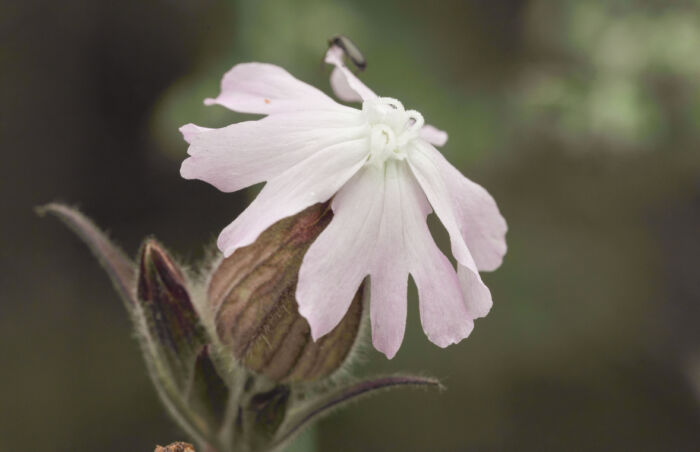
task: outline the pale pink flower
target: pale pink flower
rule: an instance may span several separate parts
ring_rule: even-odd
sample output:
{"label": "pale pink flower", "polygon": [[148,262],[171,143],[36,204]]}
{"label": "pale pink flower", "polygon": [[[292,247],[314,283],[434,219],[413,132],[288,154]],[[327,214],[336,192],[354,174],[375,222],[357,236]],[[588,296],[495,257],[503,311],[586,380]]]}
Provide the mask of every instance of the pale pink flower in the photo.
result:
{"label": "pale pink flower", "polygon": [[[506,223],[489,193],[456,170],[434,146],[444,145],[448,134],[424,123],[421,113],[406,109],[395,99],[377,96],[343,65],[341,49],[331,47],[325,61],[335,66],[330,80],[335,93],[341,100],[362,102],[362,110],[341,105],[317,89],[298,80],[278,66],[261,63],[237,64],[223,77],[220,96],[205,101],[206,105],[218,104],[235,111],[268,115],[262,119],[237,123],[221,129],[208,129],[189,124],[181,128],[191,156],[182,163],[181,174],[186,179],[201,179],[228,193],[266,180],[266,185],[246,210],[220,233],[217,244],[226,257],[237,249],[253,243],[262,231],[281,219],[296,214],[307,207],[332,198],[333,220],[309,248],[301,266],[296,294],[300,313],[308,320],[314,341],[332,330],[341,321],[362,281],[369,275],[371,328],[373,345],[391,359],[398,350],[404,336],[407,306],[407,281],[410,273],[418,289],[421,323],[429,339],[442,348],[469,336],[475,319],[487,315],[492,305],[491,293],[478,274],[498,268],[506,251]],[[433,209],[450,235],[452,253],[457,262],[457,270],[435,244],[425,221]]]}

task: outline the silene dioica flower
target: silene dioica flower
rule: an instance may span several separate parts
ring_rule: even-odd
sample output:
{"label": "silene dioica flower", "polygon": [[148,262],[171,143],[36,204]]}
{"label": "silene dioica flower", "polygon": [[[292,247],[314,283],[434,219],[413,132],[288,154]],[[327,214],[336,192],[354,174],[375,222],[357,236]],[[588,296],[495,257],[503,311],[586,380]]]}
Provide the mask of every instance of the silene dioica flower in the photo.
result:
{"label": "silene dioica flower", "polygon": [[[330,82],[339,100],[362,103],[361,110],[337,103],[319,90],[300,81],[278,66],[261,63],[238,64],[224,76],[219,96],[204,103],[221,105],[237,112],[268,115],[262,119],[237,123],[221,129],[209,129],[190,124],[180,128],[190,148],[180,170],[183,178],[203,180],[228,193],[261,182],[268,182],[250,206],[220,233],[217,244],[226,257],[251,244],[270,226],[311,206],[329,201],[334,217],[306,251],[300,269],[295,293],[299,311],[308,321],[314,341],[324,336],[340,324],[363,280],[369,275],[370,313],[373,346],[391,359],[399,348],[405,332],[407,285],[409,273],[418,287],[421,323],[429,339],[442,348],[466,338],[473,328],[474,319],[485,316],[493,305],[490,292],[478,273],[499,268],[506,250],[506,224],[489,192],[457,171],[435,147],[445,145],[447,134],[427,124],[417,110],[408,110],[396,99],[376,95],[344,65],[342,48],[331,46],[324,61],[334,66]],[[435,245],[425,219],[434,210],[448,232],[457,269]]]}
{"label": "silene dioica flower", "polygon": [[[336,408],[365,395],[393,388],[442,387],[435,378],[405,375],[372,376],[359,381],[348,372],[354,351],[364,340],[363,321],[368,299],[373,344],[390,358],[398,351],[405,329],[407,280],[410,273],[418,286],[422,324],[431,341],[443,347],[469,336],[474,319],[488,314],[492,295],[480,279],[479,271],[498,268],[505,252],[506,225],[489,193],[455,170],[434,147],[446,143],[447,134],[425,124],[421,114],[390,98],[378,97],[344,66],[342,49],[332,46],[325,60],[335,66],[330,80],[340,100],[363,103],[361,110],[338,104],[317,89],[297,80],[278,66],[258,63],[237,64],[224,78],[220,96],[206,103],[217,103],[237,111],[268,115],[261,120],[244,122],[216,130],[187,125],[181,129],[191,147],[181,170],[183,177],[204,180],[227,192],[268,181],[256,199],[218,238],[219,252],[195,266],[183,266],[153,237],[145,239],[135,260],[130,258],[87,217],[68,205],[51,203],[38,210],[58,217],[88,245],[112,280],[131,319],[150,377],[165,407],[200,452],[262,452],[283,450],[302,430]],[[425,220],[433,209],[450,234],[457,270],[434,243]],[[177,442],[155,450],[169,452],[194,450],[188,443]]]}

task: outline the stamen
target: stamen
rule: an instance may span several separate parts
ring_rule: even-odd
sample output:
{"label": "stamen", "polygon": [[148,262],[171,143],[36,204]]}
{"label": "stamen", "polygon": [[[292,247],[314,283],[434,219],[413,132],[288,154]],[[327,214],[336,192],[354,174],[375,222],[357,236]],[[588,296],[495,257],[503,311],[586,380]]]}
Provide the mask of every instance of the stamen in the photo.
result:
{"label": "stamen", "polygon": [[393,98],[387,97],[382,97],[378,99],[381,103],[390,107],[395,110],[404,111],[404,107],[402,103],[398,100]]}
{"label": "stamen", "polygon": [[402,103],[396,99],[385,97],[366,100],[363,104],[362,109],[371,128],[369,139],[370,153],[368,164],[380,166],[388,159],[404,160],[407,156],[408,144],[419,136],[419,132],[424,124],[424,118],[418,111],[412,110],[406,111]]}
{"label": "stamen", "polygon": [[370,136],[370,155],[369,164],[381,165],[391,154],[397,147],[397,139],[392,129],[383,124],[373,126]]}
{"label": "stamen", "polygon": [[421,129],[424,125],[424,119],[421,113],[415,110],[407,110],[406,113],[408,117],[408,123],[407,125],[409,130],[413,130],[416,131]]}
{"label": "stamen", "polygon": [[377,151],[380,153],[386,149],[391,150],[396,147],[396,138],[394,132],[387,126],[382,124],[373,127],[371,133],[371,147],[373,152]]}

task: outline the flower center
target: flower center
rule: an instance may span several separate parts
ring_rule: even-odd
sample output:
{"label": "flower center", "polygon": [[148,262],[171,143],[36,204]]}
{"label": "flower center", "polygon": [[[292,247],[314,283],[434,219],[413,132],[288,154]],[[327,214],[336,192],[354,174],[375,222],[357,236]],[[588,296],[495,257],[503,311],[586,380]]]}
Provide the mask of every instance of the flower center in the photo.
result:
{"label": "flower center", "polygon": [[420,130],[424,124],[423,116],[415,110],[405,110],[403,106],[397,99],[382,97],[364,101],[362,110],[371,128],[370,137],[370,154],[368,163],[379,166],[383,165],[386,160],[391,159],[402,160],[406,158],[407,144],[418,136]]}

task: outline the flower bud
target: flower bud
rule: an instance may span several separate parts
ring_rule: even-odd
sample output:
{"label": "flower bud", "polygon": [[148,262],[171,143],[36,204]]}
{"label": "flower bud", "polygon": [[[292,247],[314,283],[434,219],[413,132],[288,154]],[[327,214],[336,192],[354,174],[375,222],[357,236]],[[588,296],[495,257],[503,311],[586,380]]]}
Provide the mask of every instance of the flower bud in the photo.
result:
{"label": "flower bud", "polygon": [[149,335],[158,346],[168,363],[171,371],[178,381],[178,386],[182,387],[191,371],[197,352],[206,341],[203,330],[190,298],[183,273],[166,252],[154,239],[148,239],[141,247],[137,288],[137,296]]}
{"label": "flower bud", "polygon": [[312,340],[308,323],[298,312],[295,294],[299,270],[304,255],[309,247],[329,223],[333,215],[328,203],[313,205],[295,216],[281,220],[262,233],[255,243],[237,250],[232,256],[223,260],[213,272],[208,289],[208,299],[215,316],[216,329],[220,339],[247,368],[280,382],[312,381],[327,376],[339,368],[347,358],[355,342],[362,318],[362,287],[360,288],[343,320],[334,330],[316,342]]}

